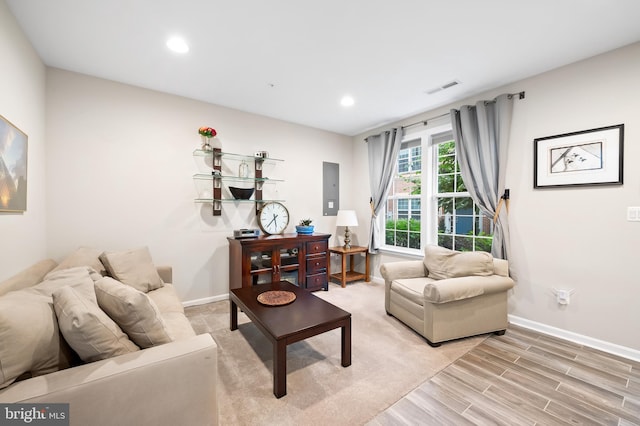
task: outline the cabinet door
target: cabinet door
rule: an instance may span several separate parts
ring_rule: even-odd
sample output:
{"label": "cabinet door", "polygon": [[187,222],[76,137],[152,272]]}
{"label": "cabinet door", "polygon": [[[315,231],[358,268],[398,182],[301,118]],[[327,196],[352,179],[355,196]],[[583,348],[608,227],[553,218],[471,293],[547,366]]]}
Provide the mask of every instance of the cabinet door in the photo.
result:
{"label": "cabinet door", "polygon": [[279,245],[268,249],[252,251],[250,254],[251,264],[251,281],[253,285],[266,283],[284,280],[298,286],[301,281],[300,274],[301,272],[300,261],[301,254],[297,243]]}
{"label": "cabinet door", "polygon": [[262,284],[272,282],[275,271],[274,264],[274,253],[273,249],[265,249],[261,250],[254,250],[249,253],[250,265],[251,285]]}
{"label": "cabinet door", "polygon": [[295,285],[299,286],[301,281],[300,275],[301,267],[301,253],[297,244],[287,244],[289,245],[282,246],[278,248],[279,262],[279,267],[277,271],[278,276],[274,276],[274,281],[287,281]]}

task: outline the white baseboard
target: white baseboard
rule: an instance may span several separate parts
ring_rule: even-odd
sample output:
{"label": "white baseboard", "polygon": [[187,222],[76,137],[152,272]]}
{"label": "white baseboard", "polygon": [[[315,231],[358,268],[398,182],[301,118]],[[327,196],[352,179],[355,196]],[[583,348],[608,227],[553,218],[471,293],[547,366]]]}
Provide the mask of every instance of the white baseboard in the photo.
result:
{"label": "white baseboard", "polygon": [[563,339],[586,346],[591,347],[618,356],[640,362],[640,351],[630,348],[582,335],[576,333],[551,326],[512,315],[508,315],[509,322],[518,326]]}
{"label": "white baseboard", "polygon": [[198,299],[186,301],[182,303],[184,307],[194,306],[199,305],[215,302],[227,300],[229,299],[229,295],[228,294],[224,294],[222,295],[214,296]]}

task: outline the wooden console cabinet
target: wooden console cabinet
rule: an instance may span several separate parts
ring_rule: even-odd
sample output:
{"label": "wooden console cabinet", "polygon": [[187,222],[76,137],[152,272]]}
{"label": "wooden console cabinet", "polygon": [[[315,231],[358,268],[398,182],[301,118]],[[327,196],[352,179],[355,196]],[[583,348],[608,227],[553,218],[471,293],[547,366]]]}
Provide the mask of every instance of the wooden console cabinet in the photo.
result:
{"label": "wooden console cabinet", "polygon": [[254,238],[235,239],[228,236],[229,246],[229,288],[231,289],[284,280],[310,291],[328,290],[329,253],[328,248],[328,241],[332,234],[318,234],[304,235],[293,233],[278,235],[264,235]]}

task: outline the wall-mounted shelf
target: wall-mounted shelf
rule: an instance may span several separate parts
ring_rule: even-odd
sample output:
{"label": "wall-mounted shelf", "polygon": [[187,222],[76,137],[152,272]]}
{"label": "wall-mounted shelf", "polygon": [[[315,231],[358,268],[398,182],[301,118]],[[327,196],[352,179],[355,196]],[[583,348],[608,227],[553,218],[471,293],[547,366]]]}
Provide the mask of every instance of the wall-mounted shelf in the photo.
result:
{"label": "wall-mounted shelf", "polygon": [[207,151],[199,149],[193,151],[194,156],[208,157],[212,157],[215,155],[216,157],[234,159],[239,160],[254,161],[262,163],[277,163],[284,162],[284,160],[270,157],[264,158],[250,155],[246,155],[226,152],[216,149],[211,151]]}
{"label": "wall-mounted shelf", "polygon": [[[284,160],[273,158],[267,158],[224,152],[219,149],[214,149],[211,151],[197,149],[193,151],[193,156],[198,157],[207,157],[212,158],[212,166],[213,170],[211,174],[205,173],[197,173],[192,176],[195,181],[212,181],[212,198],[196,198],[193,202],[202,204],[207,203],[213,203],[213,215],[218,216],[222,214],[222,203],[255,203],[256,215],[264,203],[275,201],[282,202],[285,200],[271,200],[263,199],[262,192],[264,183],[284,182],[284,180],[278,179],[271,179],[267,177],[263,177],[262,173],[264,164],[275,164],[283,162]],[[237,182],[252,183],[255,188],[253,198],[248,200],[231,198],[223,198],[222,193],[222,186],[223,182]],[[242,177],[230,175],[222,175],[222,159],[241,161],[251,161],[254,165],[254,177]]]}

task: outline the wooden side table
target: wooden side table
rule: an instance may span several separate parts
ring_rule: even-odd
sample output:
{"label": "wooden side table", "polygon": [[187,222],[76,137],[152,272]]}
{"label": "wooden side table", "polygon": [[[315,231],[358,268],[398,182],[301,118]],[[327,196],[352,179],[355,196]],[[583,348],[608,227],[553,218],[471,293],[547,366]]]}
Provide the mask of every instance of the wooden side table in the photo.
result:
{"label": "wooden side table", "polygon": [[[343,246],[329,247],[330,253],[334,253],[340,255],[342,258],[342,268],[341,272],[331,274],[330,267],[331,269],[331,263],[329,260],[329,267],[328,271],[330,278],[340,281],[342,289],[346,287],[346,283],[349,282],[363,279],[368,283],[370,280],[370,268],[368,247],[358,246],[353,246],[346,250]],[[365,273],[354,271],[354,255],[362,252],[365,256]],[[346,265],[347,261],[347,257],[349,257],[349,269],[348,271]]]}

